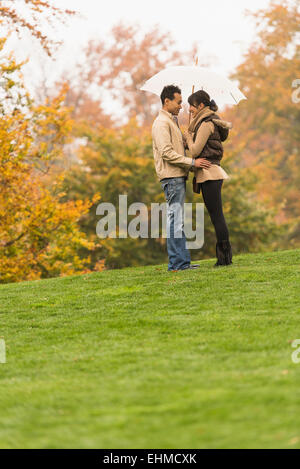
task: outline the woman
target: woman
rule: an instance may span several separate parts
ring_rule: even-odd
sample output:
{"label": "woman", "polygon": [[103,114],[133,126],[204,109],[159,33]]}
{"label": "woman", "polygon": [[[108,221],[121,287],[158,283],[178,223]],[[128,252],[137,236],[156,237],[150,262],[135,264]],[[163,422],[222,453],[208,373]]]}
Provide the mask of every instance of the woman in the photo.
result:
{"label": "woman", "polygon": [[225,219],[223,214],[221,192],[223,180],[229,178],[226,172],[221,168],[220,164],[223,154],[223,147],[221,142],[227,138],[229,130],[232,127],[230,123],[221,120],[215,112],[218,108],[214,100],[210,100],[210,96],[203,89],[192,94],[188,99],[191,114],[193,118],[188,128],[184,135],[189,149],[193,158],[204,158],[211,162],[211,166],[208,169],[202,168],[195,169],[195,176],[193,182],[194,192],[200,193],[201,190],[204,202],[209,214],[215,230],[217,239],[216,248],[217,262],[214,267],[232,264],[232,252],[229,240],[229,234]]}

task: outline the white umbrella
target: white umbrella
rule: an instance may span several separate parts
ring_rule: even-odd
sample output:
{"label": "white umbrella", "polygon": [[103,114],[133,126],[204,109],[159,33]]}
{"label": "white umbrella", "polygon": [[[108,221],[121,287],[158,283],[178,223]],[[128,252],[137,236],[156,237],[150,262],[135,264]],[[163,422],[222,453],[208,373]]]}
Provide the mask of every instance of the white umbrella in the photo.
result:
{"label": "white umbrella", "polygon": [[164,86],[175,84],[181,88],[183,99],[186,100],[193,90],[197,91],[203,89],[209,94],[211,99],[214,99],[218,105],[233,104],[238,104],[240,100],[247,99],[245,96],[233,82],[226,78],[204,67],[192,66],[177,66],[164,69],[152,77],[139,89],[150,92],[160,96],[161,93]]}

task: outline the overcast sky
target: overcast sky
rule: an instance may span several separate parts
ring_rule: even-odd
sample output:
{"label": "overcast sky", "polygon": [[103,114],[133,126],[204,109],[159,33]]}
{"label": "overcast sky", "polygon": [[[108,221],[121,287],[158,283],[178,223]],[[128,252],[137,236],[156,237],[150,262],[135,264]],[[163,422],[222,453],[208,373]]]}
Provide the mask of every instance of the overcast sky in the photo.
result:
{"label": "overcast sky", "polygon": [[219,67],[225,71],[232,70],[240,61],[243,53],[254,38],[255,34],[252,20],[244,15],[246,9],[253,11],[266,7],[271,1],[268,0],[150,0],[67,0],[54,0],[55,4],[76,10],[82,13],[85,18],[72,21],[70,26],[62,30],[63,38],[70,48],[71,44],[81,45],[88,37],[104,37],[115,23],[121,20],[127,23],[136,22],[146,29],[156,24],[160,25],[162,31],[170,31],[180,50],[189,49],[194,42],[198,43],[199,53],[215,56]]}
{"label": "overcast sky", "polygon": [[[193,43],[197,43],[199,57],[212,57],[214,70],[225,75],[229,75],[242,60],[244,54],[251,43],[255,38],[255,32],[253,20],[245,15],[245,10],[255,11],[267,7],[271,0],[148,0],[52,0],[53,5],[75,10],[81,13],[83,17],[68,19],[68,24],[57,26],[56,32],[51,31],[50,36],[62,40],[64,44],[57,55],[55,65],[48,61],[46,68],[49,81],[55,81],[64,67],[72,66],[78,56],[79,49],[91,38],[105,38],[112,26],[122,20],[125,23],[138,23],[146,30],[155,25],[160,25],[160,31],[169,31],[173,37],[179,50],[190,50]],[[29,72],[26,76],[27,81],[36,81],[39,76],[39,70],[41,62],[46,62],[46,57],[36,42],[29,40],[18,41],[14,39],[12,43],[14,49],[18,51],[17,57],[30,56]]]}

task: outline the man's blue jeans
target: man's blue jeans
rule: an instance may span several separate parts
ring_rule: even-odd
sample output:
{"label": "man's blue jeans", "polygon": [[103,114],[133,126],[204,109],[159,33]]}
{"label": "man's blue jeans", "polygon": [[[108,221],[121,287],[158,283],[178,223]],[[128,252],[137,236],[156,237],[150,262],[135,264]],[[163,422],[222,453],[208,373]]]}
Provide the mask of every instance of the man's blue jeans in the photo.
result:
{"label": "man's blue jeans", "polygon": [[184,177],[177,177],[173,178],[166,178],[161,180],[161,184],[164,191],[167,204],[167,246],[169,261],[168,270],[182,270],[189,267],[191,261],[190,254],[186,247],[186,240],[184,230],[184,204],[186,188],[186,181]]}

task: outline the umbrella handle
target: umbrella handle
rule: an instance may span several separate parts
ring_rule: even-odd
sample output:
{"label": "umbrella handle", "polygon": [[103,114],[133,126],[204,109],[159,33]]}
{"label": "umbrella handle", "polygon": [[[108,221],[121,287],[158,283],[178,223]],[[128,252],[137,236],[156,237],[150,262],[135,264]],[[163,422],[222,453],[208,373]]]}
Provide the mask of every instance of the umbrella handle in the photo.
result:
{"label": "umbrella handle", "polygon": [[[189,123],[190,125],[191,117],[191,112],[189,112]],[[192,95],[194,92],[195,86],[193,84],[192,91]]]}
{"label": "umbrella handle", "polygon": [[[198,64],[198,56],[196,56],[195,59],[195,66],[199,65]],[[190,125],[191,117],[191,112],[189,112],[189,123]],[[193,85],[192,90],[192,94],[194,93],[195,85]]]}

